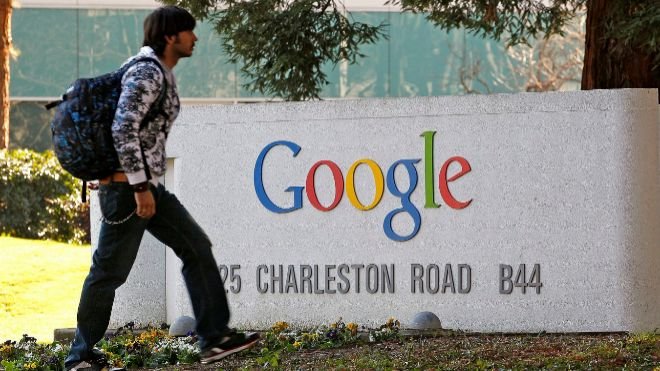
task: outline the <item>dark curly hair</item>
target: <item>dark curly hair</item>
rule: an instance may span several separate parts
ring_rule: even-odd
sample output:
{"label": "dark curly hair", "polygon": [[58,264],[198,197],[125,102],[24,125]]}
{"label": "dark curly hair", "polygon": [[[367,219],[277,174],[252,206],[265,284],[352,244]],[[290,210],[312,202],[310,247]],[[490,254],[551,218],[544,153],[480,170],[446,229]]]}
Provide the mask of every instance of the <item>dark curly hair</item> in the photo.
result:
{"label": "dark curly hair", "polygon": [[158,56],[162,56],[167,45],[165,37],[177,35],[179,32],[193,30],[196,24],[194,17],[186,10],[180,7],[171,5],[160,7],[155,10],[146,17],[144,21],[144,35],[143,46],[150,46]]}

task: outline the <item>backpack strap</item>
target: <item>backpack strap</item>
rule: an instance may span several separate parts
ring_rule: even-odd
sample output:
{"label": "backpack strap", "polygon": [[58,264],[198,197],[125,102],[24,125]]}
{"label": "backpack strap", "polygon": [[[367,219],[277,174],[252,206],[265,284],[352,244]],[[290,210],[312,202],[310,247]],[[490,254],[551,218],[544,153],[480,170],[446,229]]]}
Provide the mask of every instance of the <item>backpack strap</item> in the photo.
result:
{"label": "backpack strap", "polygon": [[[130,67],[139,62],[145,61],[149,61],[156,65],[162,73],[163,77],[163,88],[160,93],[159,98],[157,101],[157,105],[160,109],[160,113],[167,117],[168,115],[165,113],[163,108],[168,86],[166,75],[165,71],[159,61],[154,58],[150,57],[140,57],[136,58],[120,68],[117,72],[123,76]],[[53,101],[48,102],[43,106],[48,110],[49,110],[55,107],[67,99],[66,94],[63,94],[61,99]],[[147,115],[149,115],[151,111],[151,107],[148,113],[147,111]]]}
{"label": "backpack strap", "polygon": [[159,113],[163,115],[168,118],[167,114],[164,110],[164,106],[166,95],[167,95],[168,85],[166,73],[159,61],[152,57],[138,57],[128,63],[121,68],[120,72],[123,76],[128,70],[130,68],[137,63],[146,61],[156,65],[161,72],[163,77],[163,84],[158,97],[156,104],[151,106],[140,126],[142,128],[147,119],[152,119]]}
{"label": "backpack strap", "polygon": [[45,104],[44,107],[48,110],[49,110],[57,106],[58,105],[62,102],[61,98],[60,100],[51,101]]}

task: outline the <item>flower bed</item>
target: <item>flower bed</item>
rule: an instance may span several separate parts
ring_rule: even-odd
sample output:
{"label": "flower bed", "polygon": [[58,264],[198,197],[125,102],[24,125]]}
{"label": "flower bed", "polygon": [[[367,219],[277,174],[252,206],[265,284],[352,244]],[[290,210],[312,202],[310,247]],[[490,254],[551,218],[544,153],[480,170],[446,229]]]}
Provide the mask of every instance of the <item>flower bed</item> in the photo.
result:
{"label": "flower bed", "polygon": [[[250,351],[258,354],[257,363],[263,366],[277,366],[280,353],[297,351],[303,349],[326,349],[367,342],[379,342],[399,337],[400,322],[391,317],[387,323],[375,329],[369,329],[352,322],[346,323],[341,320],[331,324],[309,329],[292,329],[287,322],[277,322],[267,331],[262,334],[261,345]],[[116,331],[114,335],[103,339],[97,345],[105,354],[111,366],[131,368],[192,364],[199,361],[200,355],[195,334],[190,334],[184,337],[173,337],[168,335],[167,326],[159,328],[151,327],[136,331],[133,323],[129,323]],[[0,345],[0,368],[6,371],[27,370],[56,371],[64,370],[64,360],[69,350],[69,345],[59,343],[41,344],[34,338],[24,334],[22,339],[17,342],[9,340]]]}

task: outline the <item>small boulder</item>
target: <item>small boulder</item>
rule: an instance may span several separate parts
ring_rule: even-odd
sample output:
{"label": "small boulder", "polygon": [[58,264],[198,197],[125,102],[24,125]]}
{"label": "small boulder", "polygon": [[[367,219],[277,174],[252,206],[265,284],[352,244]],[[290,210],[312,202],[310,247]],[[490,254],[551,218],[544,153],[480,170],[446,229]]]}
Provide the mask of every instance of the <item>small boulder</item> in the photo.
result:
{"label": "small boulder", "polygon": [[187,316],[179,316],[172,324],[169,329],[169,336],[186,336],[195,331],[196,322],[194,318]]}
{"label": "small boulder", "polygon": [[434,313],[427,311],[423,311],[425,312],[420,312],[415,315],[408,327],[412,329],[421,330],[438,329],[442,329],[441,322],[439,318]]}

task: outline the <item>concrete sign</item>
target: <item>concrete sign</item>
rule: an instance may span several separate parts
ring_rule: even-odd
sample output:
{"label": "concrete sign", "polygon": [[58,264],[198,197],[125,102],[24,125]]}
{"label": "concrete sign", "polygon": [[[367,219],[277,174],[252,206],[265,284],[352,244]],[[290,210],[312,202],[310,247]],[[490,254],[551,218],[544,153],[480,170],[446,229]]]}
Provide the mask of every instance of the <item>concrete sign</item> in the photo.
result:
{"label": "concrete sign", "polygon": [[[627,331],[652,330],[660,326],[660,288],[659,118],[656,89],[399,99],[378,99],[223,106],[185,106],[169,141],[170,168],[164,180],[210,235],[232,307],[232,325],[263,329],[280,320],[300,325],[326,324],[339,318],[368,325],[382,324],[392,315],[406,325],[418,312],[434,312],[447,328],[475,331],[538,332]],[[128,283],[118,291],[112,325],[130,321],[159,323],[192,313],[176,256],[152,238],[147,238]]]}

